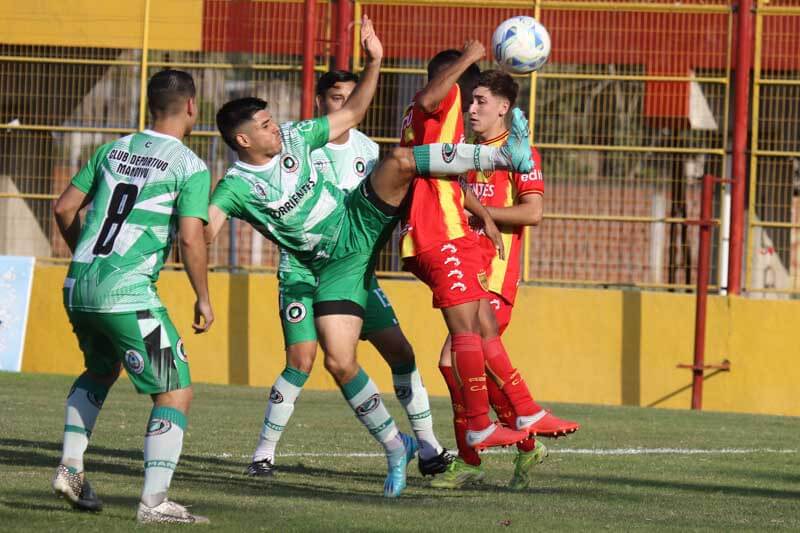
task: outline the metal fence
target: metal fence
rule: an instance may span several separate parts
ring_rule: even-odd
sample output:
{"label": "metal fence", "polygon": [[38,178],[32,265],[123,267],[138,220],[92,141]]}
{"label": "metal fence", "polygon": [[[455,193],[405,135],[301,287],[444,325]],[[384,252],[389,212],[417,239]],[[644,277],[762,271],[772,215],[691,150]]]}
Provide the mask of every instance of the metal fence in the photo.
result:
{"label": "metal fence", "polygon": [[[589,286],[619,285],[688,290],[696,280],[698,219],[702,175],[729,176],[730,126],[735,8],[725,0],[627,2],[582,1],[366,0],[352,4],[352,25],[342,29],[336,19],[338,4],[319,0],[316,9],[314,71],[323,72],[341,56],[342,35],[349,32],[353,70],[361,70],[357,33],[360,14],[366,11],[375,21],[387,52],[377,96],[361,128],[385,147],[396,142],[402,110],[425,82],[425,62],[439,50],[461,46],[466,38],[478,38],[487,44],[496,25],[509,16],[526,13],[542,20],[554,38],[551,62],[540,74],[521,78],[521,106],[530,114],[534,141],[542,153],[547,188],[545,221],[526,235],[524,281]],[[300,114],[305,8],[303,0],[250,0],[98,1],[94,17],[70,13],[62,1],[45,0],[26,7],[10,0],[0,0],[0,14],[9,29],[0,39],[0,252],[66,261],[69,256],[50,215],[52,201],[98,145],[145,125],[145,102],[139,99],[148,75],[168,66],[191,71],[198,85],[201,117],[188,143],[208,164],[216,181],[233,159],[212,125],[215,110],[229,98],[252,93],[267,99],[278,120],[297,119]],[[747,289],[800,292],[800,218],[797,201],[800,160],[800,64],[800,11],[785,0],[760,1],[757,11],[747,256]],[[275,247],[244,224],[233,224],[212,249],[211,261],[216,267],[275,268]],[[716,193],[711,288],[726,284],[729,192],[722,188]],[[400,270],[395,241],[382,254],[379,269],[387,273]]]}

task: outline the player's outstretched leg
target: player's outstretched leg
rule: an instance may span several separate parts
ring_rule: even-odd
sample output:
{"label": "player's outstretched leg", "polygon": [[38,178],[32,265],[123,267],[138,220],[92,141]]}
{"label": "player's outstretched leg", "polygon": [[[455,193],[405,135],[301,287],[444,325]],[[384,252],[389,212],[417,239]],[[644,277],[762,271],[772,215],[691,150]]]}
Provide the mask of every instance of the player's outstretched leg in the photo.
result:
{"label": "player's outstretched leg", "polygon": [[[52,482],[53,492],[66,499],[75,509],[98,512],[102,509],[102,502],[92,488],[85,476],[83,458],[98,415],[109,390],[109,385],[101,383],[84,373],[75,382],[67,397],[65,412],[64,436],[62,457]],[[107,380],[112,384],[118,372]]]}

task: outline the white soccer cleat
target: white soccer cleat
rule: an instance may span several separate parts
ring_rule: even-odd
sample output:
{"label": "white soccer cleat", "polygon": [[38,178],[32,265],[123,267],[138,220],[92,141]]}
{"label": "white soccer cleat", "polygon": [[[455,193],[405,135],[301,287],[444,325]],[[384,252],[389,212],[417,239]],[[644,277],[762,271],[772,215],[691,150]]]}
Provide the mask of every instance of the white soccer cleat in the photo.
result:
{"label": "white soccer cleat", "polygon": [[154,507],[149,507],[140,501],[136,518],[139,523],[168,523],[191,524],[205,524],[210,523],[209,519],[203,516],[191,514],[185,506],[166,499],[158,505]]}
{"label": "white soccer cleat", "polygon": [[87,511],[98,512],[102,510],[103,504],[94,491],[85,476],[83,472],[76,472],[61,463],[57,468],[55,475],[52,482],[52,487],[55,494],[65,499],[76,509]]}

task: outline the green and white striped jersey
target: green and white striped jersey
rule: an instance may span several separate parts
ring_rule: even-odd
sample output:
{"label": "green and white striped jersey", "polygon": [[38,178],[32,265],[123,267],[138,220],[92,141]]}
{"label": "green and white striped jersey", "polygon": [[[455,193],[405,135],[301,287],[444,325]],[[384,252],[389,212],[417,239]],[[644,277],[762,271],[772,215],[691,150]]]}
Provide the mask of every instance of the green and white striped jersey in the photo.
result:
{"label": "green and white striped jersey", "polygon": [[84,168],[73,178],[72,185],[90,196],[91,200],[65,283],[65,303],[72,310],[116,313],[163,307],[154,284],[169,252],[176,232],[179,217],[195,217],[207,222],[210,185],[210,175],[204,162],[177,138],[146,129],[99,147]]}
{"label": "green and white striped jersey", "polygon": [[264,235],[305,263],[323,261],[330,256],[337,241],[345,214],[345,193],[333,183],[322,178],[311,161],[311,152],[328,143],[329,127],[327,116],[315,119],[281,125],[282,151],[265,165],[256,166],[237,161],[227,172],[214,191],[211,202],[229,216],[245,220]]}
{"label": "green and white striped jersey", "polygon": [[355,189],[362,180],[371,173],[378,161],[379,155],[379,145],[358,130],[351,128],[348,140],[343,144],[335,144],[329,143],[311,153],[313,165],[323,179],[329,181],[347,193]]}

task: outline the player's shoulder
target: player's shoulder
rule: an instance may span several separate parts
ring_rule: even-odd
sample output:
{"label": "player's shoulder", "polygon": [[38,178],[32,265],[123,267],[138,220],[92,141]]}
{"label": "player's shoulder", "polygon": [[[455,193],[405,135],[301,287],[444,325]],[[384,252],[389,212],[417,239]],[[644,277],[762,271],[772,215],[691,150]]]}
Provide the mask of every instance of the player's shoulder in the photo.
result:
{"label": "player's shoulder", "polygon": [[188,177],[201,172],[208,172],[208,168],[205,162],[192,150],[184,145],[181,154],[182,170]]}

